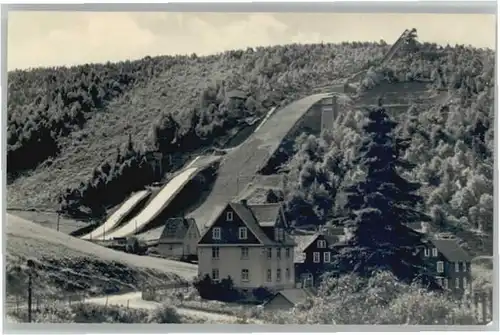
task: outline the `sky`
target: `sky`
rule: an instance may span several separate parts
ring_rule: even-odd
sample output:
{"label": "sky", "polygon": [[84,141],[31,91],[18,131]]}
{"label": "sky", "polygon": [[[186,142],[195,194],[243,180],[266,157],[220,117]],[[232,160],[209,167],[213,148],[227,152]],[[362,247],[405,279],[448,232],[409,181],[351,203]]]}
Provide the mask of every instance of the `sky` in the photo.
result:
{"label": "sky", "polygon": [[462,44],[495,49],[495,16],[482,14],[390,14],[308,13],[207,13],[137,12],[59,12],[8,12],[8,53],[7,64],[9,70],[45,66],[55,66],[135,59],[150,56],[194,53],[204,55],[232,49],[280,44],[355,41],[378,41],[382,39],[392,44],[406,28],[417,28],[419,40],[441,44]]}

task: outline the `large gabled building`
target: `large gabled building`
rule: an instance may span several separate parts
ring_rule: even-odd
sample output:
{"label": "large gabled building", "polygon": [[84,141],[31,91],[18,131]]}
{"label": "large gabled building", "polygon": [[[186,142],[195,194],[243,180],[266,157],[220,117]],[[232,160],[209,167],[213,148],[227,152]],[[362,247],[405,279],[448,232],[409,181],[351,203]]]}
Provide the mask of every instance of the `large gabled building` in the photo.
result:
{"label": "large gabled building", "polygon": [[233,280],[234,287],[249,292],[255,288],[264,287],[272,291],[294,287],[295,279],[293,258],[295,242],[289,234],[282,208],[280,204],[272,204],[250,205],[243,201],[239,203],[230,202],[216,214],[198,243],[198,267],[201,278],[208,275],[212,280],[216,281],[229,277]]}

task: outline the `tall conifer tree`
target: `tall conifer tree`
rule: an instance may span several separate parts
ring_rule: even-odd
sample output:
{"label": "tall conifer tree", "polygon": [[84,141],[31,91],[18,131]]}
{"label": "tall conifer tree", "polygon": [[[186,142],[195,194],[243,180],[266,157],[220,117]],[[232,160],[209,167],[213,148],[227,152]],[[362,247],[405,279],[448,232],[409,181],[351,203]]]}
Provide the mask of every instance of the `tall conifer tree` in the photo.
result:
{"label": "tall conifer tree", "polygon": [[426,265],[416,251],[423,237],[420,233],[413,230],[407,225],[415,222],[428,221],[429,217],[418,210],[424,199],[416,193],[421,184],[409,182],[399,175],[398,169],[410,169],[413,165],[401,158],[400,153],[409,145],[408,140],[397,138],[394,133],[396,123],[391,120],[383,106],[368,111],[368,121],[363,128],[366,137],[362,144],[356,163],[365,168],[366,178],[346,188],[347,200],[346,209],[352,214],[347,224],[351,229],[352,236],[336,258],[335,264],[343,272],[352,272],[368,277],[376,270],[389,270],[402,280],[409,282],[419,278],[425,283],[435,286],[434,280],[426,275]]}

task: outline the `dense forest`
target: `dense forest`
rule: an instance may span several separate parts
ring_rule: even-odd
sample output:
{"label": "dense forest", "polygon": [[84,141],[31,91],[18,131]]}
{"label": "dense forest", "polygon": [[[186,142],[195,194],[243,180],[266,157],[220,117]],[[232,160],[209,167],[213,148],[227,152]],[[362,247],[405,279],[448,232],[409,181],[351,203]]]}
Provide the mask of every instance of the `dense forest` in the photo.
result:
{"label": "dense forest", "polygon": [[[175,170],[177,160],[183,161],[198,151],[219,146],[228,135],[245,126],[245,119],[263,116],[273,105],[278,107],[312,93],[315,88],[336,83],[363,69],[369,69],[357,90],[359,94],[386,83],[424,80],[430,83],[432,92],[449,92],[450,99],[429,106],[411,105],[406,112],[393,115],[397,123],[395,134],[412,139],[402,155],[413,167],[401,173],[405,178],[423,184],[419,192],[423,199],[422,210],[433,218],[428,228],[491,234],[493,211],[493,189],[494,51],[461,46],[439,46],[427,43],[416,43],[402,50],[383,67],[376,64],[391,47],[382,41],[378,43],[358,43],[289,45],[236,50],[206,57],[190,56],[147,57],[139,61],[10,72],[8,86],[8,206],[61,209],[74,215],[85,211],[91,217],[102,217],[107,209],[122,201],[133,191],[162,178],[154,167],[153,152],[162,152],[164,172]],[[355,158],[362,143],[366,110],[353,108],[344,110],[336,122],[334,131],[325,131],[319,136],[304,134],[295,139],[290,160],[282,162],[286,176],[284,191],[288,217],[296,224],[312,216],[319,225],[346,216],[344,187],[366,174]],[[231,99],[236,89],[243,99]]]}
{"label": "dense forest", "polygon": [[[494,81],[494,52],[457,46],[445,48],[432,54],[433,45],[420,45],[420,52],[408,54],[397,58],[382,68],[369,68],[358,90],[362,92],[377,85],[389,82],[398,82],[425,79],[432,83],[432,91],[448,91],[450,98],[444,103],[424,107],[417,105],[409,106],[407,112],[394,115],[397,124],[395,130],[397,135],[411,139],[402,156],[413,166],[403,172],[404,177],[423,185],[418,193],[424,197],[424,204],[421,209],[432,217],[430,224],[424,224],[425,230],[444,231],[460,234],[469,233],[478,236],[486,234],[491,236],[493,219]],[[365,177],[367,171],[355,161],[363,139],[367,112],[359,109],[344,111],[336,122],[334,132],[326,131],[321,136],[303,135],[296,139],[292,157],[285,165],[288,172],[284,187],[289,219],[299,223],[314,217],[317,224],[324,224],[346,216],[349,212],[346,208],[346,185]],[[479,239],[470,248],[492,252],[492,243],[484,242],[492,239]]]}

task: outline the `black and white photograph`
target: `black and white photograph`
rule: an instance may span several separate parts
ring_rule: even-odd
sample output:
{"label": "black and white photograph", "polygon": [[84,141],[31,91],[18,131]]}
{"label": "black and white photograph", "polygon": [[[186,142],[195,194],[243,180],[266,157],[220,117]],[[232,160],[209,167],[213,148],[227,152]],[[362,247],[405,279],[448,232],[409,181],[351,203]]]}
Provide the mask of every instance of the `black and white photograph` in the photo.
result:
{"label": "black and white photograph", "polygon": [[370,325],[487,326],[497,319],[494,249],[495,101],[496,16],[491,14],[311,12],[75,11],[68,10],[8,11],[6,18],[6,82],[2,132],[6,139],[4,238],[4,319],[6,323],[133,324]]}

